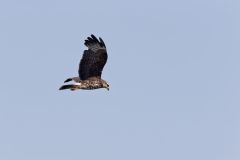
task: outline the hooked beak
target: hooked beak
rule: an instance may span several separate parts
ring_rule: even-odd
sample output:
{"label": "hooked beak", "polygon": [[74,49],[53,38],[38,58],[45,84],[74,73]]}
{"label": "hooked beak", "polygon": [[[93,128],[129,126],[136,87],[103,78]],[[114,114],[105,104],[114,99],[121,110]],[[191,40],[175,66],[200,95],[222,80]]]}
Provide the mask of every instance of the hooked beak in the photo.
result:
{"label": "hooked beak", "polygon": [[105,88],[109,91],[109,87]]}

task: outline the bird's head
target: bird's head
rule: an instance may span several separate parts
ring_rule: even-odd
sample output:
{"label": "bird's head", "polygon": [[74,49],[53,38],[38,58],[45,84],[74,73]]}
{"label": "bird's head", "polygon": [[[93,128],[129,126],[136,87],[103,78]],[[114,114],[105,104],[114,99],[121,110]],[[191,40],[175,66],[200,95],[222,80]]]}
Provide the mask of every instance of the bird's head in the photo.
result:
{"label": "bird's head", "polygon": [[109,84],[105,81],[103,81],[103,88],[106,88],[109,92]]}

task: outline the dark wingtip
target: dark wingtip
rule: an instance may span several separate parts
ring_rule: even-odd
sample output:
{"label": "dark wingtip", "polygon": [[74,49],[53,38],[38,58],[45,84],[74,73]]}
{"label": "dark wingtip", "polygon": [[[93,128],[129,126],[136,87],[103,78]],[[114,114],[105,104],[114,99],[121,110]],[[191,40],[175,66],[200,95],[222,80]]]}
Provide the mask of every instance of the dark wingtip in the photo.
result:
{"label": "dark wingtip", "polygon": [[84,44],[87,46],[92,43],[96,43],[100,44],[101,47],[105,47],[106,49],[106,46],[104,42],[101,37],[98,38],[100,39],[96,38],[96,36],[92,34],[88,37],[87,37]]}
{"label": "dark wingtip", "polygon": [[59,90],[61,90],[70,89],[74,87],[74,85],[64,85],[60,87]]}
{"label": "dark wingtip", "polygon": [[95,42],[99,43],[99,40],[92,34],[91,33],[91,37]]}
{"label": "dark wingtip", "polygon": [[93,39],[97,39],[96,38],[94,34],[91,34],[91,36]]}
{"label": "dark wingtip", "polygon": [[100,43],[102,47],[106,47],[104,42],[101,37],[99,37]]}
{"label": "dark wingtip", "polygon": [[87,40],[85,40],[84,44],[87,46],[89,43],[89,41]]}
{"label": "dark wingtip", "polygon": [[62,85],[59,89],[59,90],[63,90],[64,88]]}

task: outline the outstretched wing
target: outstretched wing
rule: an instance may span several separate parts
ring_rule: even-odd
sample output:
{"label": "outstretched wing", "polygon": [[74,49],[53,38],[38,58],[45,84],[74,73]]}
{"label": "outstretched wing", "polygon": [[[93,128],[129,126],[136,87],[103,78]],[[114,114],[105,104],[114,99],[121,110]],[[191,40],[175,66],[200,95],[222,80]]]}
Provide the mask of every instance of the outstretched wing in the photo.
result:
{"label": "outstretched wing", "polygon": [[80,79],[83,80],[87,79],[91,77],[101,77],[102,71],[107,61],[107,54],[106,47],[103,40],[100,37],[99,40],[93,35],[90,36],[92,37],[89,37],[86,39],[84,44],[88,47],[88,50],[85,50],[82,58],[79,65],[79,69],[78,71]]}

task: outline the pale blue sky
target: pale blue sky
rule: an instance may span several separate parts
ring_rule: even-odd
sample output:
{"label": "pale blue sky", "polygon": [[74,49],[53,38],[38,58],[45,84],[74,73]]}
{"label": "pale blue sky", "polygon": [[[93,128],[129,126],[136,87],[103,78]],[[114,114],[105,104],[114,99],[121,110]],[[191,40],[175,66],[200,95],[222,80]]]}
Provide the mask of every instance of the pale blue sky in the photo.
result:
{"label": "pale blue sky", "polygon": [[[240,0],[167,0],[130,1],[126,0],[118,1],[103,0],[95,1],[70,1],[44,0],[40,1],[20,0],[0,1],[0,71],[1,75],[0,94],[0,160],[7,160],[240,160],[240,154],[240,46]],[[77,75],[79,61],[85,48],[83,44],[84,39],[92,33],[103,38],[107,46],[109,57],[108,62],[104,69],[103,76],[111,85],[110,91],[103,90],[87,91],[57,91],[67,77]]]}

